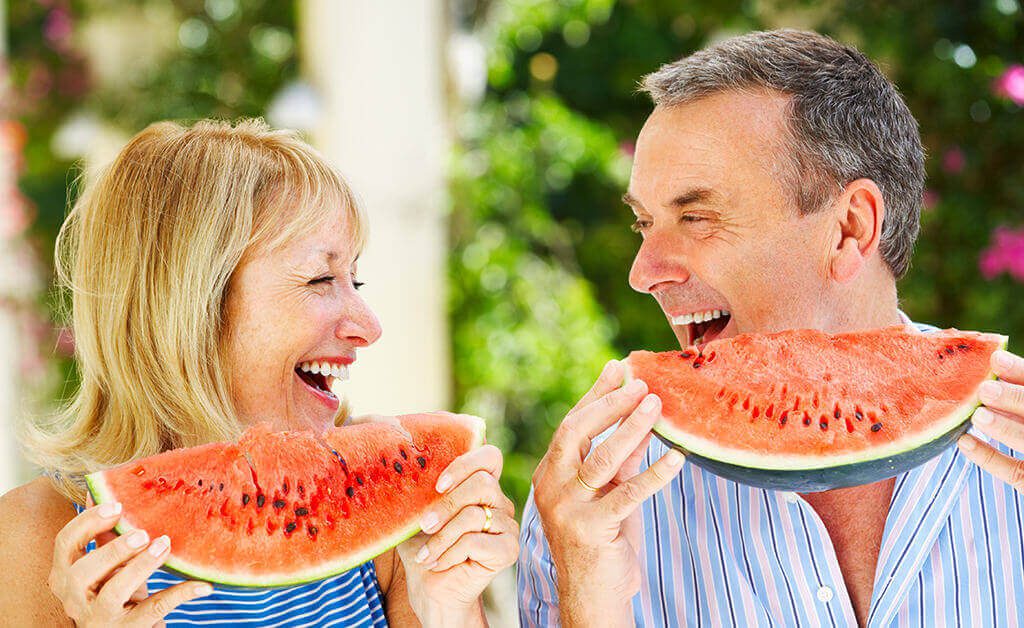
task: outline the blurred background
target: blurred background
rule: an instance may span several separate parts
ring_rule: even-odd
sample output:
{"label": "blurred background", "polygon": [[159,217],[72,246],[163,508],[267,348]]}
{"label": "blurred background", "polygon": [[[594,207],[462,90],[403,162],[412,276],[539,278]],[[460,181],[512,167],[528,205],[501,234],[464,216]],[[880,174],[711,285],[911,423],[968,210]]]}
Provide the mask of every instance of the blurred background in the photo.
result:
{"label": "blurred background", "polygon": [[[360,263],[367,297],[386,330],[379,345],[363,352],[346,390],[357,412],[399,412],[446,407],[488,418],[488,437],[506,452],[505,485],[520,507],[528,492],[531,473],[558,421],[592,381],[604,361],[635,348],[670,349],[675,341],[654,301],[628,289],[627,272],[638,241],[628,228],[632,216],[619,200],[628,178],[634,139],[651,105],[635,88],[642,74],[718,39],[758,28],[813,28],[861,48],[897,84],[918,119],[928,156],[922,230],[910,275],[899,284],[902,306],[912,318],[938,325],[1007,333],[1015,351],[1024,350],[1024,22],[1019,0],[895,1],[628,0],[496,1],[474,0],[146,0],[0,0],[0,461],[0,493],[31,477],[11,437],[15,421],[46,411],[75,390],[74,338],[54,312],[61,295],[52,292],[52,245],[78,178],[110,159],[126,139],[154,120],[264,116],[275,126],[297,128],[339,165],[364,203],[371,220],[371,244]],[[494,596],[495,618],[512,621],[508,584]]]}

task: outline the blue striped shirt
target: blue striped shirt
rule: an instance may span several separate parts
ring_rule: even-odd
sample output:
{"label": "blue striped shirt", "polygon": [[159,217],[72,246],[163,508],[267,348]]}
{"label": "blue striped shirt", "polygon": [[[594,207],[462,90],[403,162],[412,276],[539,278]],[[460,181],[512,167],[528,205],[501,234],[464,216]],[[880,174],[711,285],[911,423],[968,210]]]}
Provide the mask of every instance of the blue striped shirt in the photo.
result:
{"label": "blue striped shirt", "polygon": [[[829,535],[814,509],[797,494],[754,488],[727,480],[685,462],[678,477],[641,506],[644,546],[641,552],[642,587],[631,603],[637,626],[857,626],[857,621]],[[883,534],[867,626],[1019,626],[1024,618],[1024,495],[970,463],[954,446],[929,462],[897,477]],[[522,627],[559,625],[555,571],[531,494],[523,516],[518,581]],[[641,465],[642,471],[668,451],[663,442],[653,438]],[[1022,460],[1024,455],[972,432],[1004,453]]]}
{"label": "blue striped shirt", "polygon": [[[373,562],[370,561],[345,573],[317,582],[282,588],[243,589],[216,585],[213,594],[184,603],[168,614],[165,620],[167,626],[214,626],[225,625],[271,627],[337,627],[382,628],[388,625],[383,611],[380,591]],[[183,577],[161,570],[156,571],[147,581],[149,595],[184,581]],[[94,549],[96,544],[90,543],[88,550]],[[76,511],[81,512],[81,507],[75,504]]]}

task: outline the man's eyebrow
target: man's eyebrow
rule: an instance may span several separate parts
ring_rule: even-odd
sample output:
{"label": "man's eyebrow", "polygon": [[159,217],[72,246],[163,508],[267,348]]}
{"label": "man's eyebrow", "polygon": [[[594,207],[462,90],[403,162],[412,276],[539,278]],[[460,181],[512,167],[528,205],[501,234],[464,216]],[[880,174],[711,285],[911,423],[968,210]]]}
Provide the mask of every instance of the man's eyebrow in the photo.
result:
{"label": "man's eyebrow", "polygon": [[627,191],[622,195],[621,199],[623,203],[633,208],[638,208],[643,209],[643,205],[634,197]]}
{"label": "man's eyebrow", "polygon": [[710,188],[702,187],[690,189],[674,198],[669,205],[677,208],[681,208],[694,203],[701,202],[706,202],[714,199],[716,195],[715,191]]}

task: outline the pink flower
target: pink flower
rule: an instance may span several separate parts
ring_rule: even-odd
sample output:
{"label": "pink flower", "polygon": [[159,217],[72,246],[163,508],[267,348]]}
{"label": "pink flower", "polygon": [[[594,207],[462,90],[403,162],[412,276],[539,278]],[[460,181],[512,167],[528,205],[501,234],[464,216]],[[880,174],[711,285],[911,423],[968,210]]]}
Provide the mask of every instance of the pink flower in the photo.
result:
{"label": "pink flower", "polygon": [[994,229],[992,241],[989,247],[982,251],[979,257],[979,268],[983,276],[990,281],[1000,274],[1005,272],[1018,281],[1024,282],[1024,228],[1013,230],[1004,226]]}
{"label": "pink flower", "polygon": [[628,157],[633,157],[635,150],[635,143],[631,141],[622,141],[618,146],[620,153]]}
{"label": "pink flower", "polygon": [[47,16],[43,28],[46,39],[57,46],[61,47],[72,34],[72,24],[71,17],[67,9],[62,7],[51,10]]}
{"label": "pink flower", "polygon": [[942,160],[942,168],[947,172],[953,174],[958,174],[962,172],[966,165],[966,158],[964,153],[959,146],[953,146],[944,153]]}
{"label": "pink flower", "polygon": [[57,332],[55,348],[57,354],[67,357],[74,355],[75,349],[75,342],[72,329],[68,327],[60,327]]}
{"label": "pink flower", "polygon": [[1008,98],[1016,104],[1020,106],[1024,106],[1024,65],[1019,64],[1015,64],[1008,67],[1000,77],[995,82],[993,88],[994,93],[1000,96]]}
{"label": "pink flower", "polygon": [[923,198],[923,206],[925,210],[929,210],[937,206],[941,199],[940,194],[935,190],[930,188],[924,189]]}

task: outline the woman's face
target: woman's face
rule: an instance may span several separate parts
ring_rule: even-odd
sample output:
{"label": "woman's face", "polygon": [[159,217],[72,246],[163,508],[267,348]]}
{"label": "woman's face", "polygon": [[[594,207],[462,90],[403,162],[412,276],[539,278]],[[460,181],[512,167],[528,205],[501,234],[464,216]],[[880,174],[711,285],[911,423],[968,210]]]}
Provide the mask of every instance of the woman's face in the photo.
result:
{"label": "woman's face", "polygon": [[382,330],[376,317],[357,292],[356,259],[349,222],[344,212],[339,209],[305,235],[273,251],[251,251],[232,276],[225,307],[226,319],[225,351],[231,382],[231,394],[238,417],[246,425],[269,419],[277,429],[321,429],[332,425],[340,400],[329,390],[334,379],[347,379],[349,366],[355,361],[357,348],[368,346],[379,338]]}

